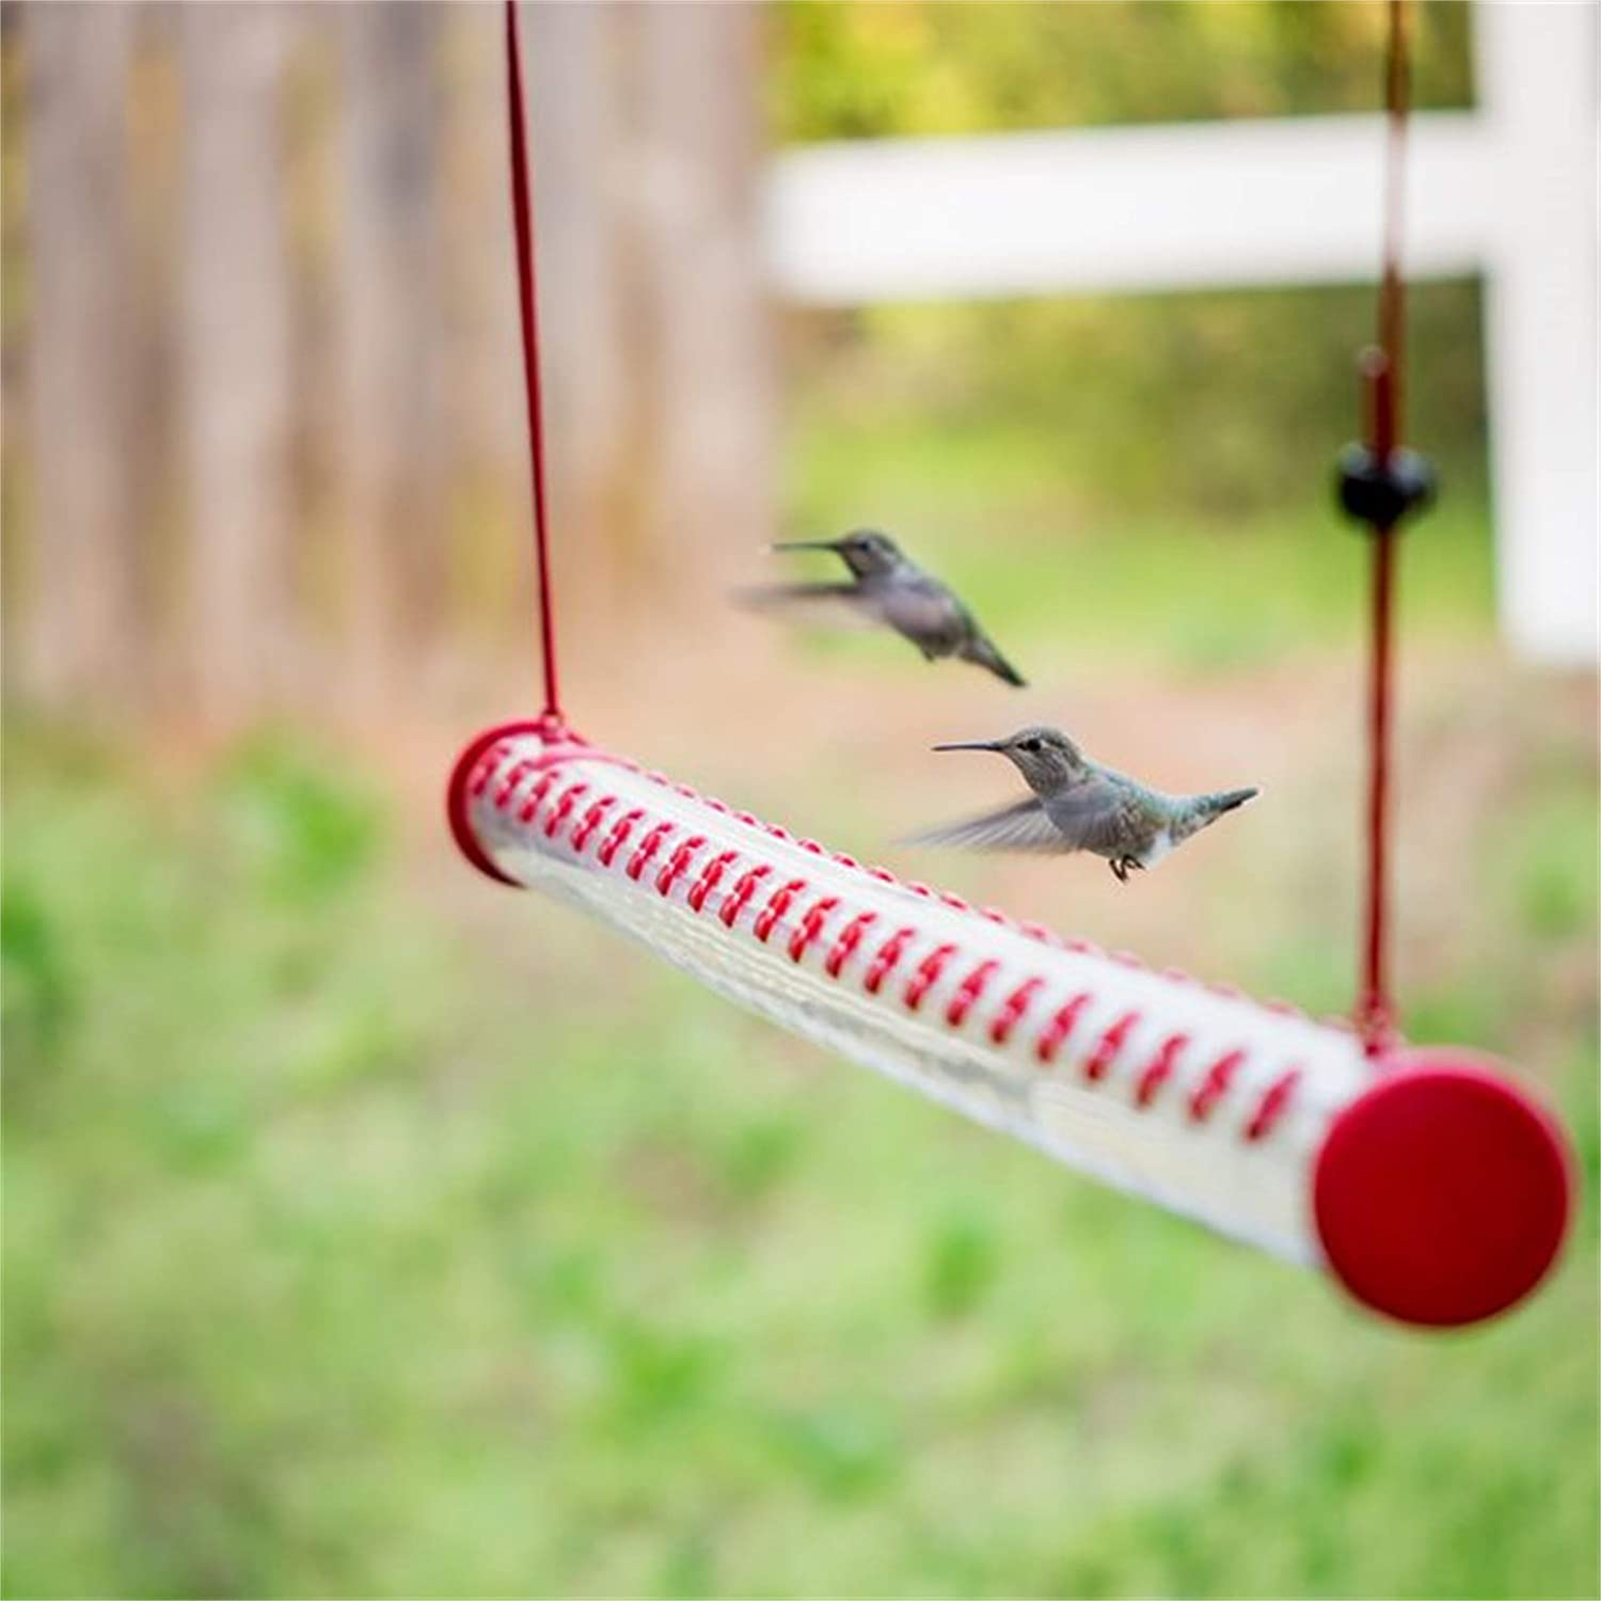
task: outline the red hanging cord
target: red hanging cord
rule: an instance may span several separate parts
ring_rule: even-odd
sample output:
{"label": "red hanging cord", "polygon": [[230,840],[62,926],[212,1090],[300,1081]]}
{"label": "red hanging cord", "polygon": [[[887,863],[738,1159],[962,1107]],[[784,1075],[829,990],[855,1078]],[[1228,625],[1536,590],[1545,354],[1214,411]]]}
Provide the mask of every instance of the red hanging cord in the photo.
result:
{"label": "red hanging cord", "polygon": [[547,494],[539,355],[537,287],[530,171],[527,148],[516,0],[506,0],[505,13],[512,198],[528,420],[535,544],[535,561],[544,694],[543,718],[558,727],[563,721],[559,698],[546,507]]}
{"label": "red hanging cord", "polygon": [[[1391,720],[1395,523],[1391,520],[1373,528],[1369,689],[1370,777],[1367,814],[1367,886],[1361,986],[1356,1019],[1369,1055],[1380,1052],[1392,1036],[1393,1008],[1388,988],[1387,856],[1390,724]],[[1401,431],[1405,290],[1400,268],[1405,141],[1408,104],[1408,63],[1405,0],[1389,0],[1386,85],[1388,123],[1382,275],[1379,298],[1377,347],[1366,353],[1362,366],[1368,394],[1367,436],[1372,458],[1381,471],[1391,462]]]}

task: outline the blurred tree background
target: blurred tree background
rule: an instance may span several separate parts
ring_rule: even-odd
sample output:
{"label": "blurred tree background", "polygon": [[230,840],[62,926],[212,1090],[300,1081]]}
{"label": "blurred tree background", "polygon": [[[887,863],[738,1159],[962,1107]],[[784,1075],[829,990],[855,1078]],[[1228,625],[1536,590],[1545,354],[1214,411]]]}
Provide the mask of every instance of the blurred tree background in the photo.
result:
{"label": "blurred tree background", "polygon": [[[1577,1134],[1586,1198],[1567,1261],[1541,1297],[1494,1326],[1437,1339],[1376,1325],[1316,1281],[1108,1193],[735,1012],[538,898],[495,893],[456,861],[437,821],[437,784],[464,735],[529,700],[526,492],[503,145],[499,9],[482,5],[15,5],[3,4],[5,825],[5,1593],[12,1595],[845,1594],[1595,1596],[1597,1585],[1595,678],[1509,663],[1494,638],[1478,283],[1427,282],[1413,294],[1411,418],[1447,489],[1404,546],[1397,969],[1410,1032],[1505,1052],[1559,1105]],[[997,797],[997,774],[933,772],[924,746],[1038,716],[1070,725],[1098,754],[1173,788],[1257,780],[1268,801],[1128,892],[1079,864],[917,859],[918,873],[1106,943],[1332,1012],[1348,1005],[1354,944],[1363,546],[1328,509],[1329,461],[1358,425],[1352,357],[1373,327],[1372,286],[804,310],[769,303],[754,230],[764,151],[785,141],[1372,109],[1379,95],[1380,3],[828,4],[527,6],[567,679],[580,726],[701,785],[872,858],[905,828]],[[1036,686],[1015,698],[872,637],[793,636],[726,607],[775,530],[812,535],[881,523],[960,584]],[[1471,8],[1443,0],[1416,8],[1419,104],[1471,106]]]}
{"label": "blurred tree background", "polygon": [[[797,1],[775,9],[777,69],[768,82],[770,123],[782,141],[991,132],[1034,128],[1332,113],[1372,109],[1386,23],[1382,6],[1345,4],[1309,10],[1289,0],[1224,0],[1202,7],[1166,0],[1131,6],[1103,3],[1074,7],[990,6],[970,3],[857,6],[843,0]],[[1413,99],[1419,109],[1459,108],[1472,104],[1469,7],[1461,0],[1444,0],[1417,11]]]}

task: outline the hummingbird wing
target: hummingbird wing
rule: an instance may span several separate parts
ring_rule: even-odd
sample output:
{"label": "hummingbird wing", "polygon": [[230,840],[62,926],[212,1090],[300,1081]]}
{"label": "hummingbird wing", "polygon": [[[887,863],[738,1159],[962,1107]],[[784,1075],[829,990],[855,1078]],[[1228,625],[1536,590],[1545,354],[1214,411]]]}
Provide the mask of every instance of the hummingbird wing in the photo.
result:
{"label": "hummingbird wing", "polygon": [[755,612],[796,611],[816,612],[821,619],[836,625],[870,628],[877,626],[878,619],[864,602],[860,586],[853,581],[835,582],[789,582],[747,586],[734,591],[732,597],[736,604]]}
{"label": "hummingbird wing", "polygon": [[793,602],[822,601],[851,601],[860,599],[858,585],[852,581],[837,582],[790,582],[746,586],[735,591],[735,598],[744,604],[755,607],[782,606]]}
{"label": "hummingbird wing", "polygon": [[1006,808],[909,836],[901,842],[909,844],[950,846],[975,850],[1058,853],[1073,849],[1037,799],[1031,797]]}

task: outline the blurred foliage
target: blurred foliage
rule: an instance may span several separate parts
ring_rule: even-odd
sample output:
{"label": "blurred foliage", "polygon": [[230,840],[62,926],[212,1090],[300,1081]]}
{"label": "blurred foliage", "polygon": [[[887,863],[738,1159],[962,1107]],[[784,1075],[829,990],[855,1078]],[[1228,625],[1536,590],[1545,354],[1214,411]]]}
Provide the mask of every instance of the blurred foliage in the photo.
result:
{"label": "blurred foliage", "polygon": [[247,890],[313,909],[358,882],[370,866],[380,839],[379,819],[373,799],[329,781],[327,762],[314,762],[278,737],[259,738],[240,752],[221,775],[217,797],[219,812],[248,848],[240,853],[254,865],[259,878]]}
{"label": "blurred foliage", "polygon": [[[891,448],[894,435],[924,438],[961,457],[1008,442],[1010,459],[992,463],[992,481],[1001,495],[1026,480],[1048,497],[1059,532],[1093,517],[1100,526],[1163,513],[1222,525],[1232,518],[1320,511],[1331,502],[1332,464],[1338,445],[1360,432],[1360,401],[1353,356],[1372,336],[1373,296],[1367,288],[1309,288],[1170,296],[1070,298],[967,305],[879,307],[844,318],[815,313],[804,320],[812,338],[798,340],[798,423],[865,466],[871,441]],[[1484,495],[1486,427],[1477,287],[1469,282],[1419,284],[1412,294],[1408,410],[1412,438],[1437,461],[1444,503],[1462,506]],[[802,495],[818,463],[806,459],[796,472]],[[856,521],[881,515],[864,506]]]}
{"label": "blurred foliage", "polygon": [[[1360,340],[1371,305],[1366,290],[1304,290],[1254,294],[981,306],[881,308],[862,319],[870,334],[806,354],[785,467],[783,519],[794,538],[871,522],[888,527],[962,590],[982,616],[1133,660],[1210,672],[1258,671],[1310,645],[1356,640],[1366,623],[1367,537],[1338,513],[1333,497],[1333,444],[1353,435],[1357,391],[1346,354]],[[1415,295],[1413,408],[1420,420],[1415,437],[1441,467],[1442,499],[1403,539],[1399,606],[1406,629],[1470,636],[1494,626],[1493,549],[1483,470],[1484,417],[1477,379],[1476,294],[1468,284],[1429,284]],[[846,634],[812,637],[809,649],[867,656],[876,642]]]}
{"label": "blurred foliage", "polygon": [[[911,0],[889,5],[842,0],[788,0],[774,10],[770,120],[780,139],[801,140],[978,133],[1011,129],[1362,111],[1381,106],[1386,9],[1382,2],[1307,4],[1302,0],[1148,0],[1120,4],[1097,0],[1071,4]],[[1464,0],[1434,0],[1413,8],[1414,101],[1422,110],[1472,104],[1470,10]]]}

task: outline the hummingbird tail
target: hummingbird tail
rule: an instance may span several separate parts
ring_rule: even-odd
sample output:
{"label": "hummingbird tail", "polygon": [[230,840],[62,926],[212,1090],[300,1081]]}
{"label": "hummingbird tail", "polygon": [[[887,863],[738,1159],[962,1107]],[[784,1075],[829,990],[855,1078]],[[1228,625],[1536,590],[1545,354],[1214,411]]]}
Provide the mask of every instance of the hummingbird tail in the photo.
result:
{"label": "hummingbird tail", "polygon": [[1026,680],[1001,654],[997,648],[985,637],[979,635],[962,654],[969,660],[987,669],[1007,683],[1015,687],[1026,687]]}
{"label": "hummingbird tail", "polygon": [[1207,823],[1229,811],[1236,809],[1258,796],[1261,792],[1256,786],[1223,792],[1215,792],[1202,797],[1199,809]]}

